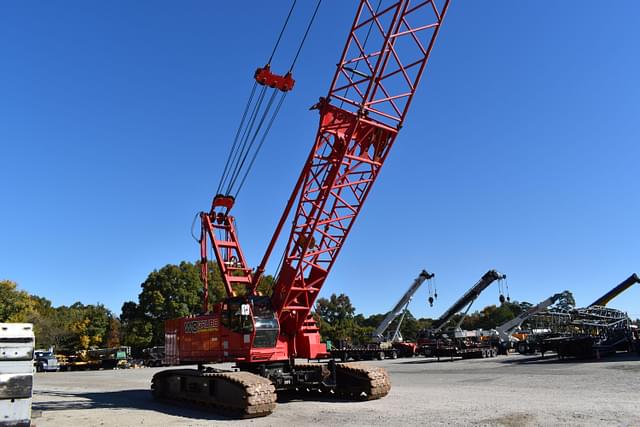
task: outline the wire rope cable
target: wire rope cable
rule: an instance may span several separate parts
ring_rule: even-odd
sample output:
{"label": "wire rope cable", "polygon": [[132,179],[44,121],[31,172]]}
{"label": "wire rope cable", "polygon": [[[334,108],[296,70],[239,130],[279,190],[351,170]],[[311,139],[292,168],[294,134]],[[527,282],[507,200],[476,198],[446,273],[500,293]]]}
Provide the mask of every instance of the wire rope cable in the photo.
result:
{"label": "wire rope cable", "polygon": [[267,64],[271,64],[271,63],[276,52],[279,46],[281,40],[289,21],[297,2],[297,0],[293,0],[293,1],[288,14],[283,25],[274,47],[267,63]]}
{"label": "wire rope cable", "polygon": [[[241,118],[219,182],[216,194],[230,195],[235,192],[234,197],[237,197],[254,165],[255,161],[269,134],[285,100],[287,92],[283,91],[279,100],[275,102],[278,89],[265,86],[259,92],[257,88],[258,82],[255,80],[242,112]],[[319,10],[322,0],[318,0],[290,65],[288,73],[292,72],[301,54]],[[271,63],[279,48],[296,6],[298,0],[293,0],[268,60],[267,65]],[[272,92],[267,95],[268,90]]]}
{"label": "wire rope cable", "polygon": [[226,161],[224,169],[219,182],[216,194],[220,193],[232,156],[237,145],[237,143],[249,109],[255,93],[257,85],[257,81],[256,83],[255,80],[249,97],[246,103],[242,117],[235,136],[234,141]]}
{"label": "wire rope cable", "polygon": [[305,33],[303,37],[289,69],[289,72],[292,72],[304,45],[313,23],[317,15],[320,6],[323,0],[318,0],[315,9],[307,27]]}
{"label": "wire rope cable", "polygon": [[275,120],[286,97],[287,92],[283,92],[274,112],[266,129],[256,149],[245,173],[235,193],[234,198],[237,198],[238,195],[243,186],[248,175],[258,155]]}
{"label": "wire rope cable", "polygon": [[[266,93],[268,87],[264,86],[261,90],[248,122],[247,127],[245,127],[241,139],[242,143],[236,150],[233,157],[232,164],[232,168],[233,172],[229,170],[222,187],[224,188],[224,183],[229,179],[234,176],[238,167],[239,160],[242,156],[242,153],[245,151],[248,140],[248,136],[253,128]],[[225,194],[229,194],[229,190],[227,190]]]}
{"label": "wire rope cable", "polygon": [[[236,171],[232,177],[230,181],[228,189],[226,194],[230,194],[238,177],[242,171],[242,169],[247,158],[267,117],[276,96],[277,92],[273,90],[266,107],[261,117],[257,127],[253,133],[249,143],[247,149],[242,157],[242,159],[239,163]],[[248,173],[250,169],[246,168],[245,174],[249,174]],[[266,133],[264,136],[266,137]]]}

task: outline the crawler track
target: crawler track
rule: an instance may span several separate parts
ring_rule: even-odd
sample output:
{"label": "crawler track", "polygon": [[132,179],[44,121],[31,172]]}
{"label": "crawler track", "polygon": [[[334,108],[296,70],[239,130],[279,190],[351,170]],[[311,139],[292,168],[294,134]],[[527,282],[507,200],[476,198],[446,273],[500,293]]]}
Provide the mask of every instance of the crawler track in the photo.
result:
{"label": "crawler track", "polygon": [[192,369],[179,369],[162,371],[153,376],[152,383],[152,393],[155,398],[166,400],[188,402],[216,410],[236,417],[249,418],[265,416],[271,414],[275,408],[277,398],[273,384],[266,378],[247,372],[202,372]]}
{"label": "crawler track", "polygon": [[[267,378],[245,371],[234,372],[200,371],[193,369],[162,370],[153,376],[151,388],[153,396],[157,399],[190,403],[235,417],[244,418],[262,417],[271,414],[276,406],[276,389],[273,383]],[[333,391],[336,397],[352,400],[375,400],[387,395],[391,387],[387,372],[382,368],[353,363],[337,363],[335,367],[335,385],[331,380],[332,374],[327,364],[300,364],[295,366],[299,369],[317,372],[317,376],[323,378],[323,383],[310,388],[298,389],[290,389],[295,393],[303,394],[311,392],[326,391]]]}
{"label": "crawler track", "polygon": [[341,397],[359,400],[373,400],[381,398],[387,395],[391,388],[390,380],[387,371],[383,368],[354,363],[341,363],[336,365],[337,383],[337,392]]}

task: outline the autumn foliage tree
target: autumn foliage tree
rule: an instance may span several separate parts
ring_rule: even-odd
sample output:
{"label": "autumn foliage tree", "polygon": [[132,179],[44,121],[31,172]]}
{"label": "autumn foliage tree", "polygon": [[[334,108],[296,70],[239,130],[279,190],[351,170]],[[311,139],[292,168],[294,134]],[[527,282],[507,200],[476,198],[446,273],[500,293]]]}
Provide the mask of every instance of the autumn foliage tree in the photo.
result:
{"label": "autumn foliage tree", "polygon": [[[93,304],[87,305],[77,302],[69,306],[54,307],[48,299],[30,294],[18,288],[16,283],[8,280],[1,280],[0,285],[0,322],[24,322],[33,323],[37,346],[43,348],[54,347],[58,350],[69,350],[86,349],[92,347],[105,347],[108,343],[108,338],[111,330],[118,327],[119,322],[112,312],[101,304]],[[115,338],[112,343],[116,342]]]}

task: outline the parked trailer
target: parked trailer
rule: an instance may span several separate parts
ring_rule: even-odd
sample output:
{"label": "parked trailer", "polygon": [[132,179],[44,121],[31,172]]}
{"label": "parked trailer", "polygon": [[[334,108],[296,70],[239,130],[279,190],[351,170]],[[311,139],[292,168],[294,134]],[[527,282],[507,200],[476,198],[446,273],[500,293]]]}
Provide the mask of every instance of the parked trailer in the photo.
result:
{"label": "parked trailer", "polygon": [[499,353],[498,348],[492,340],[484,340],[474,332],[458,330],[454,333],[454,337],[451,338],[444,334],[437,336],[423,343],[419,350],[422,355],[426,357],[435,357],[439,360],[442,358],[463,358],[463,359],[496,357]]}
{"label": "parked trailer", "polygon": [[498,353],[498,348],[487,346],[480,346],[461,348],[455,345],[444,345],[439,347],[435,347],[424,352],[423,354],[427,357],[435,357],[439,360],[442,358],[460,358],[464,359],[497,357]]}
{"label": "parked trailer", "polygon": [[124,368],[129,367],[130,357],[131,351],[130,347],[122,346],[121,347],[102,349],[81,350],[67,355],[60,355],[60,371],[66,371],[94,370]]}
{"label": "parked trailer", "polygon": [[573,312],[571,325],[575,331],[569,336],[545,340],[545,346],[553,345],[558,356],[563,359],[567,357],[584,358],[597,358],[614,354],[619,351],[634,351],[634,335],[630,320],[625,312],[601,306],[591,306],[583,309],[578,309]]}
{"label": "parked trailer", "polygon": [[330,354],[332,358],[341,360],[341,361],[345,362],[349,360],[382,360],[386,358],[395,359],[398,357],[398,352],[395,348],[386,349],[382,349],[378,347],[373,347],[369,348],[365,347],[353,347],[351,348],[342,348],[331,350]]}

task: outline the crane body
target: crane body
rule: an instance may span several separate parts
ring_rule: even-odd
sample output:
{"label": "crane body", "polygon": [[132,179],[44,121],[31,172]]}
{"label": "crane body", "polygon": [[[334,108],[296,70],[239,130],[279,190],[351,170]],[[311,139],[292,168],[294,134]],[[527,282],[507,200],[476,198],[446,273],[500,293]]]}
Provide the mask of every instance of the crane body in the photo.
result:
{"label": "crane body", "polygon": [[439,357],[444,356],[468,358],[473,357],[489,357],[497,355],[497,350],[493,348],[489,342],[477,341],[475,333],[469,336],[461,331],[454,331],[454,337],[449,337],[442,329],[459,313],[466,307],[465,315],[481,293],[495,281],[505,279],[507,276],[494,270],[489,270],[460,298],[439,317],[430,327],[419,332],[417,341],[419,352],[428,357],[432,356]]}
{"label": "crane body", "polygon": [[[327,356],[326,347],[320,340],[319,330],[311,315],[311,309],[349,234],[403,124],[449,5],[449,0],[381,0],[376,8],[371,0],[361,0],[328,93],[313,108],[320,114],[317,135],[260,264],[254,270],[249,266],[240,245],[232,211],[235,200],[230,194],[216,194],[209,211],[201,213],[201,276],[204,283],[203,314],[167,321],[165,327],[165,350],[167,361],[176,364],[199,364],[199,369],[161,371],[153,377],[152,392],[158,398],[192,401],[236,411],[247,417],[267,415],[275,406],[276,390],[333,391],[346,398],[375,399],[387,394],[390,388],[387,372],[379,368],[335,363],[306,365],[295,363],[295,358],[317,358]],[[257,290],[273,250],[282,235],[285,240],[285,252],[270,295],[260,295]],[[213,250],[227,295],[226,300],[210,305],[208,293],[208,276],[209,244]],[[292,89],[292,75],[278,76],[260,68],[256,73],[256,82],[282,91]],[[235,362],[239,372],[225,372],[203,367],[209,362]],[[291,224],[288,234],[283,232],[286,224]]]}

